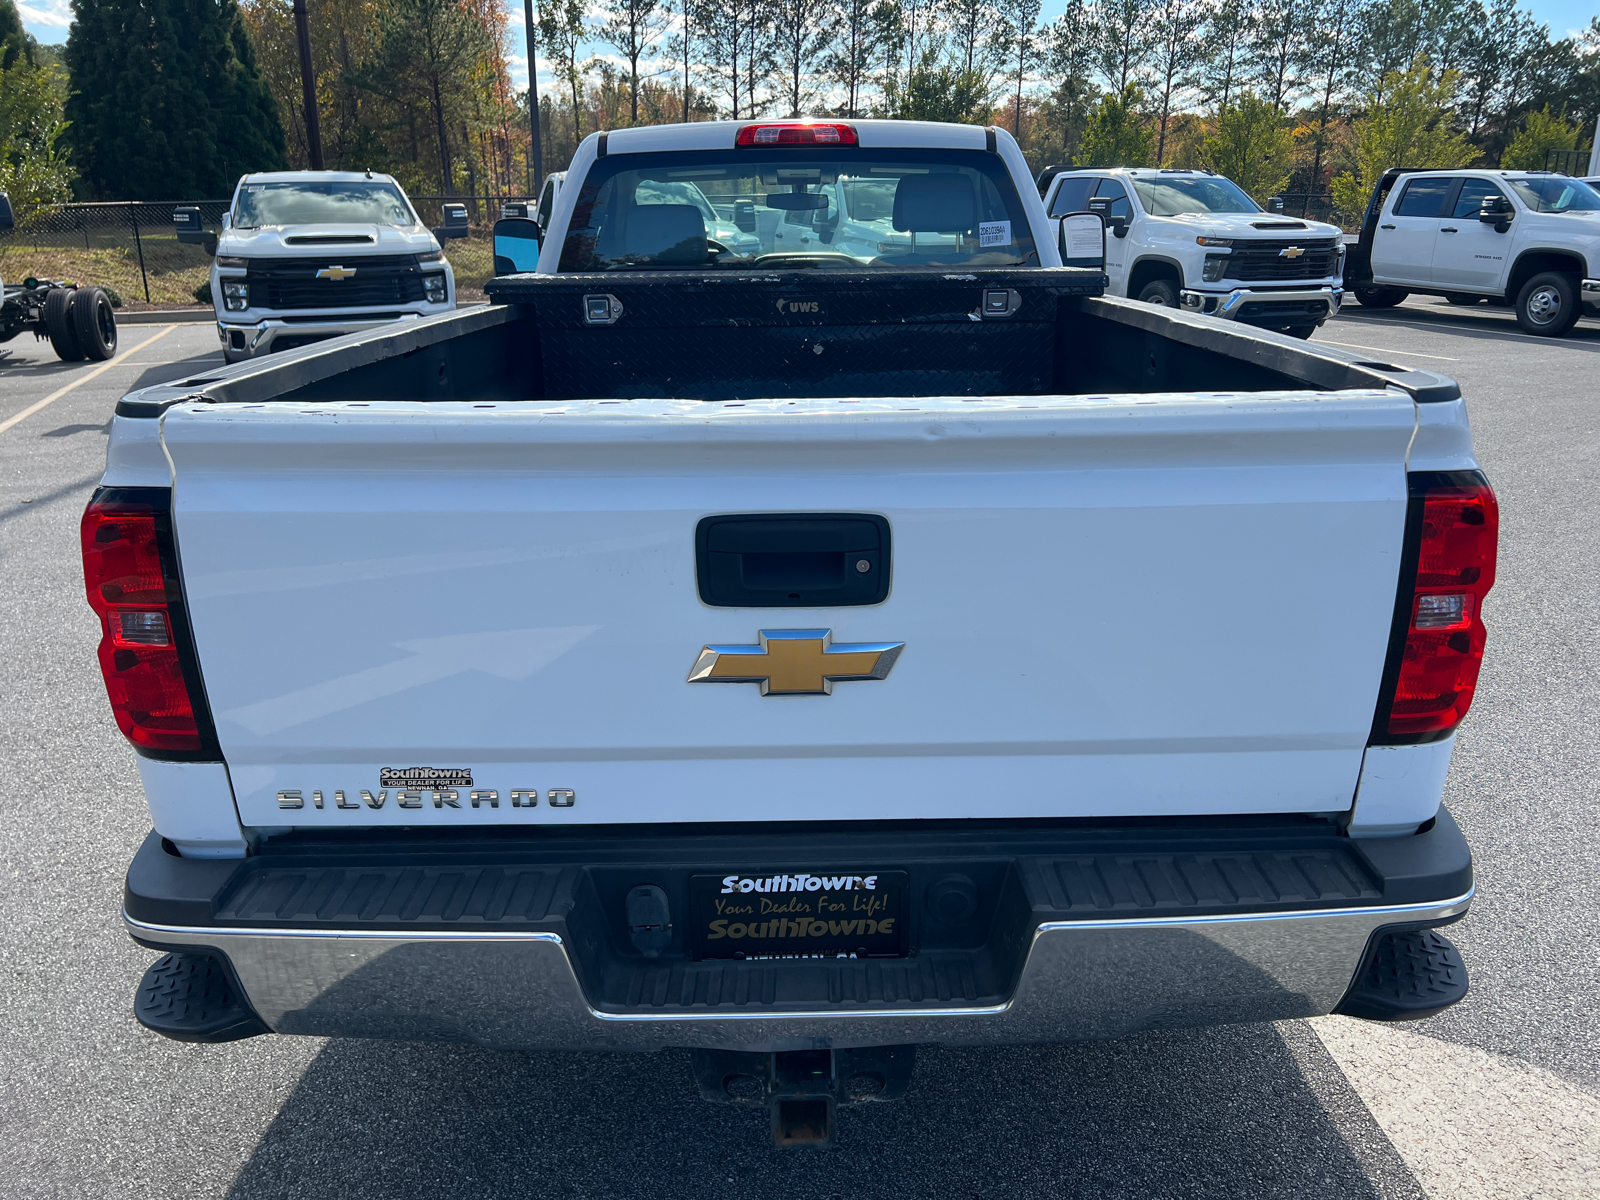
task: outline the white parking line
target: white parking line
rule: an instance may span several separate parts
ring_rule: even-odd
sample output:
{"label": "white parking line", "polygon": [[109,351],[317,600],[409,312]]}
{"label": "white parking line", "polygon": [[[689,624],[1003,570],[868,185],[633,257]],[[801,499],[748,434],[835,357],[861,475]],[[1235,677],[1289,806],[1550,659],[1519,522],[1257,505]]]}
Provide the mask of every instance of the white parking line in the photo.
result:
{"label": "white parking line", "polygon": [[1455,362],[1461,360],[1451,357],[1426,354],[1414,351],[1406,351],[1389,348],[1383,348],[1339,341],[1318,337],[1317,341],[1349,348],[1356,348],[1388,354],[1396,354],[1411,357],[1417,357]]}
{"label": "white parking line", "polygon": [[1600,1099],[1550,1072],[1505,1056],[1388,1026],[1326,1016],[1309,1022],[1431,1200],[1551,1200],[1600,1196]]}
{"label": "white parking line", "polygon": [[121,364],[132,355],[170,333],[177,326],[168,324],[155,334],[85,374],[74,377],[72,381],[51,394],[0,423],[0,435],[29,416],[39,411],[83,384],[89,382],[113,367]]}

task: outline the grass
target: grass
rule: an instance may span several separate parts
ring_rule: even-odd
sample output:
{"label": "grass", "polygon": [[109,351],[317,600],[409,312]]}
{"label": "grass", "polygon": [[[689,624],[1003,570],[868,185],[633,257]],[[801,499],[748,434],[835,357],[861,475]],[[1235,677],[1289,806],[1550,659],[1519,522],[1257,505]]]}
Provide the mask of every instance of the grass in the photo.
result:
{"label": "grass", "polygon": [[[98,286],[115,291],[127,310],[200,306],[193,292],[209,279],[210,259],[200,247],[178,243],[172,234],[144,235],[136,245],[131,235],[40,234],[33,237],[21,232],[0,242],[0,278],[15,285],[27,277],[75,282],[85,286]],[[486,231],[475,231],[472,237],[448,242],[446,251],[456,274],[458,299],[464,302],[484,299],[483,283],[493,275],[492,240]],[[142,248],[143,272],[139,261]]]}

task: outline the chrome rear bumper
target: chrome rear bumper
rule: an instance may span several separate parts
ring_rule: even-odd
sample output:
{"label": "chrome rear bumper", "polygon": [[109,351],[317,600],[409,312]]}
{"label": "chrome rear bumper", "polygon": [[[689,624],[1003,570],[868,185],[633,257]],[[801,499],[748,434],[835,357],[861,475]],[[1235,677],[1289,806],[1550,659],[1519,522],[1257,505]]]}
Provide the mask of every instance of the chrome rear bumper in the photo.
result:
{"label": "chrome rear bumper", "polygon": [[[589,1004],[562,936],[546,932],[472,933],[362,930],[234,929],[163,926],[124,917],[129,933],[142,943],[177,950],[204,946],[225,955],[252,1007],[272,1031],[289,1034],[463,1040],[494,1047],[648,1051],[668,1046],[766,1050],[931,1043],[957,1045],[1051,1042],[1113,1038],[1140,1030],[1305,1017],[1330,1013],[1347,991],[1373,933],[1384,926],[1445,924],[1468,910],[1471,891],[1441,902],[1229,916],[1048,922],[1037,927],[1015,990],[1006,1001],[978,1008],[936,1003],[832,1003],[790,1008],[746,1003],[733,1012],[671,999],[646,1011],[607,1011]],[[673,967],[662,966],[661,991],[673,998]],[[841,964],[839,972],[871,970],[870,962]]]}

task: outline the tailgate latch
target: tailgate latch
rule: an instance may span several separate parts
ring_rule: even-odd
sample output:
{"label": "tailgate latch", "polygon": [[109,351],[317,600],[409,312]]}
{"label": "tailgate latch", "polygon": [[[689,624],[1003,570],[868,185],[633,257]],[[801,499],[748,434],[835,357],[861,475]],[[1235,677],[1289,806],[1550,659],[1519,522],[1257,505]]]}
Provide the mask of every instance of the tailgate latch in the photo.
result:
{"label": "tailgate latch", "polygon": [[589,325],[611,325],[616,323],[624,313],[623,304],[615,296],[608,294],[587,294],[583,297],[584,313],[584,322]]}
{"label": "tailgate latch", "polygon": [[981,319],[994,319],[1010,317],[1020,309],[1022,302],[1021,293],[1015,289],[984,289],[981,307]]}

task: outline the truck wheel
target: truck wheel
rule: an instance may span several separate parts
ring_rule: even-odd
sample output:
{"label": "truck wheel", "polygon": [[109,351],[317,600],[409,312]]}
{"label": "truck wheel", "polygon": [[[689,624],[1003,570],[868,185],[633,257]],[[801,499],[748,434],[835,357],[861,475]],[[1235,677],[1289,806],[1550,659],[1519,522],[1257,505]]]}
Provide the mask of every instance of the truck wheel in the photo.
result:
{"label": "truck wheel", "polygon": [[1396,306],[1406,299],[1409,293],[1401,289],[1390,287],[1366,286],[1352,289],[1353,295],[1363,307],[1380,308],[1388,308]]}
{"label": "truck wheel", "polygon": [[1519,291],[1515,305],[1517,322],[1526,332],[1541,336],[1561,336],[1573,327],[1580,314],[1577,292],[1571,277],[1557,272],[1544,272],[1531,277]]}
{"label": "truck wheel", "polygon": [[1175,286],[1169,280],[1154,280],[1143,287],[1137,298],[1141,302],[1161,306],[1178,307],[1178,298]]}
{"label": "truck wheel", "polygon": [[64,288],[52,288],[47,292],[43,311],[45,328],[54,350],[62,361],[71,362],[80,361],[83,357],[71,311],[73,290]]}
{"label": "truck wheel", "polygon": [[79,347],[90,361],[107,361],[113,357],[117,349],[118,335],[112,305],[104,290],[97,288],[81,288],[71,294],[70,309]]}

